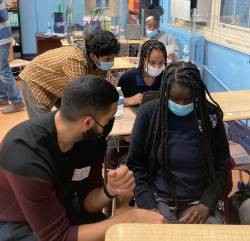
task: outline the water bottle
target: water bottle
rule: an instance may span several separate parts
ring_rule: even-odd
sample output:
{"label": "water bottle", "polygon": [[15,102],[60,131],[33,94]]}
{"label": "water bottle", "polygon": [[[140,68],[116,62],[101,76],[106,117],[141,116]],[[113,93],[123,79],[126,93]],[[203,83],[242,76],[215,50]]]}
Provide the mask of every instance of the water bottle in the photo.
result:
{"label": "water bottle", "polygon": [[50,21],[49,23],[48,21],[47,30],[46,34],[48,35],[52,35],[52,29]]}
{"label": "water bottle", "polygon": [[119,32],[119,36],[120,40],[125,40],[126,39],[125,32],[124,28],[120,27]]}
{"label": "water bottle", "polygon": [[189,54],[190,54],[188,45],[185,45],[183,49],[182,56],[182,60],[186,62],[189,62],[190,57]]}
{"label": "water bottle", "polygon": [[124,113],[124,97],[123,93],[121,89],[121,87],[117,87],[117,90],[119,94],[118,106],[117,110],[116,115],[115,114],[116,119],[121,119],[123,117]]}

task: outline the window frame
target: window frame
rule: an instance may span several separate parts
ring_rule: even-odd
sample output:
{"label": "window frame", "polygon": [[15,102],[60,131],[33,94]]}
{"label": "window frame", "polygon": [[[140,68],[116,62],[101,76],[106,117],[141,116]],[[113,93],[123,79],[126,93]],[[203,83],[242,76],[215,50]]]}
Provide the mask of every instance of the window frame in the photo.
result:
{"label": "window frame", "polygon": [[[208,25],[204,26],[196,22],[196,32],[202,35],[209,41],[214,42],[221,45],[250,55],[250,28],[243,27],[239,26],[220,22],[220,13],[222,0],[212,0],[211,11],[211,18],[209,23],[208,21]],[[179,27],[191,30],[192,26],[190,26],[192,22],[187,22],[179,20],[173,18],[172,22],[173,26]]]}

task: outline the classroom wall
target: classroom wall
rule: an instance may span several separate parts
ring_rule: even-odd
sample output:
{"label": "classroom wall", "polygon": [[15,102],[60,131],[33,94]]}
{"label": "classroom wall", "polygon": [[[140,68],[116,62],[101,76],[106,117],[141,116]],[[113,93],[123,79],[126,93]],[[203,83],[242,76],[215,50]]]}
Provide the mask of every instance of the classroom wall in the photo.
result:
{"label": "classroom wall", "polygon": [[245,54],[219,45],[211,42],[206,41],[205,53],[204,66],[204,80],[208,87],[212,91],[237,90],[246,89],[250,89],[250,55]]}
{"label": "classroom wall", "polygon": [[19,0],[20,8],[20,17],[22,36],[22,44],[24,57],[26,55],[31,55],[36,53],[36,49],[35,32],[46,32],[48,22],[53,20],[51,17],[53,12],[57,9],[58,3],[63,3],[67,0]]}
{"label": "classroom wall", "polygon": [[[20,0],[20,15],[22,34],[22,45],[23,49],[24,57],[34,56],[36,53],[36,49],[35,32],[46,32],[48,23],[50,20],[53,24],[52,13],[57,10],[58,3],[66,5],[70,1],[66,0]],[[110,10],[115,17],[113,19],[115,24],[124,25],[127,15],[127,6],[126,1],[122,0],[115,0],[116,4],[113,4],[113,7],[111,4]],[[82,18],[85,14],[87,4],[86,1],[80,0],[73,0],[73,19],[74,23],[82,24]],[[117,3],[121,7],[116,7]]]}
{"label": "classroom wall", "polygon": [[[204,52],[197,53],[199,61],[203,61],[202,72],[203,78],[208,87],[210,91],[238,90],[245,89],[250,89],[250,55],[245,54],[241,52],[225,47],[209,41],[205,41]],[[170,0],[163,0],[162,5],[165,11],[163,18],[162,30],[168,31],[176,36],[176,37],[182,48],[184,42],[187,41],[187,31],[182,29],[176,28],[170,25],[171,21],[170,8]]]}

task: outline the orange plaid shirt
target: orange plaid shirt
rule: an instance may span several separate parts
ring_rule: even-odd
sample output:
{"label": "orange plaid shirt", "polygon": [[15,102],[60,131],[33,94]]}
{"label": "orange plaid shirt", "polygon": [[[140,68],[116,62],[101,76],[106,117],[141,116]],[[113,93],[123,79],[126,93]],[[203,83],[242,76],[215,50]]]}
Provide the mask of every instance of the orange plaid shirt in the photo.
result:
{"label": "orange plaid shirt", "polygon": [[87,61],[81,49],[74,45],[67,46],[51,50],[48,51],[38,56],[31,61],[24,69],[20,74],[19,77],[27,83],[30,89],[32,95],[38,102],[43,104],[51,108],[61,99],[65,86],[71,81],[75,79],[81,75],[88,74],[95,74],[101,77],[105,77],[106,72],[99,70],[92,61]]}

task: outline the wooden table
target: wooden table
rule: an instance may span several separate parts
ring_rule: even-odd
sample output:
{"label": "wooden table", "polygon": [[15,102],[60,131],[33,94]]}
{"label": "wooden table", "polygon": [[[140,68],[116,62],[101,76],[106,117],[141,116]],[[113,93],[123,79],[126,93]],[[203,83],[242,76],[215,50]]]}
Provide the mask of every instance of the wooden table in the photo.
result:
{"label": "wooden table", "polygon": [[211,95],[214,99],[220,106],[224,113],[224,121],[230,121],[243,120],[250,119],[250,90],[242,90],[240,91],[220,92],[215,92],[211,93]]}
{"label": "wooden table", "polygon": [[114,65],[111,69],[111,71],[126,70],[133,69],[131,68],[136,68],[137,66],[136,61],[138,61],[138,58],[133,57],[129,57],[128,56],[124,57],[115,57],[114,60]]}
{"label": "wooden table", "polygon": [[125,107],[124,110],[124,115],[121,119],[115,120],[115,122],[112,130],[110,134],[109,133],[109,137],[113,138],[116,137],[127,136],[131,134],[133,126],[135,121],[136,115],[129,107]]}
{"label": "wooden table", "polygon": [[52,49],[61,47],[62,45],[61,40],[64,39],[65,39],[65,34],[64,36],[58,35],[48,35],[45,33],[37,32],[35,35],[36,39],[37,49],[37,55],[39,55],[47,51]]}
{"label": "wooden table", "polygon": [[135,40],[129,39],[120,39],[118,38],[119,43],[122,44],[131,44],[142,45],[146,40],[147,39],[143,39],[139,40],[141,39],[136,40],[135,38]]}
{"label": "wooden table", "polygon": [[113,226],[106,231],[105,241],[250,241],[250,229],[249,225],[228,225],[196,224],[193,225],[189,224],[134,224],[118,224]]}
{"label": "wooden table", "polygon": [[[210,94],[218,103],[221,107],[224,113],[224,121],[228,121],[241,120],[250,119],[250,89],[245,91],[220,92],[214,92]],[[129,107],[124,107],[124,117],[120,120],[116,120],[113,129],[110,134],[110,136],[127,135],[131,134],[135,119],[136,115]]]}

